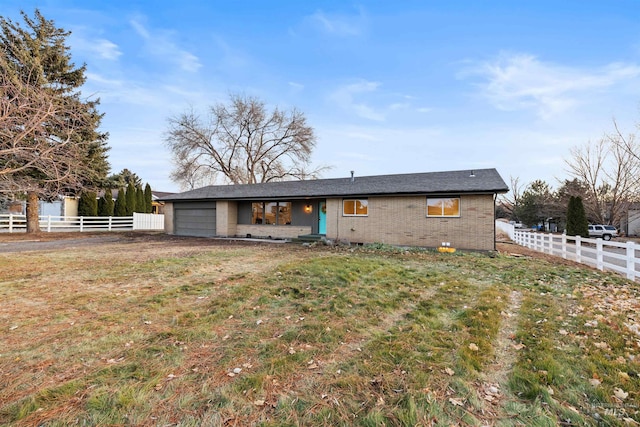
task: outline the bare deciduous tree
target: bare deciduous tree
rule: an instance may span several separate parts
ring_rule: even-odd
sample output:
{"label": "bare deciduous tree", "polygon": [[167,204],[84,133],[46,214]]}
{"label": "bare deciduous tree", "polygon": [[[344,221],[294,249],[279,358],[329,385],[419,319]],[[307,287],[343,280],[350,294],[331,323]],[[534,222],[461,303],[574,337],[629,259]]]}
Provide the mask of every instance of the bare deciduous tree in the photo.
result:
{"label": "bare deciduous tree", "polygon": [[499,196],[499,205],[503,209],[504,213],[509,218],[513,220],[517,220],[516,213],[521,201],[523,190],[523,186],[520,182],[520,178],[511,176],[510,179],[510,191],[507,193]]}
{"label": "bare deciduous tree", "polygon": [[631,201],[635,199],[640,186],[637,178],[640,171],[640,159],[636,154],[638,148],[633,136],[625,137],[620,133],[616,124],[616,132],[605,136],[595,143],[590,142],[580,147],[574,147],[571,151],[571,158],[566,161],[568,172],[587,185],[589,194],[585,198],[585,207],[588,217],[593,221],[600,223],[620,225],[623,216]]}
{"label": "bare deciduous tree", "polygon": [[192,110],[169,119],[169,126],[166,136],[166,143],[172,152],[175,168],[171,176],[183,186],[192,188],[197,185],[204,184],[203,180],[214,180],[218,175],[231,184],[262,183],[272,181],[315,177],[322,168],[311,171],[307,170],[316,141],[313,129],[308,125],[304,114],[295,109],[287,112],[276,109],[269,111],[263,102],[255,98],[231,94],[230,102],[217,104],[211,108],[207,119],[203,120]]}
{"label": "bare deciduous tree", "polygon": [[[82,187],[82,183],[87,171],[86,148],[76,142],[72,142],[76,133],[86,125],[86,111],[79,102],[75,102],[70,98],[60,98],[51,91],[24,83],[5,72],[4,64],[0,63],[0,192],[7,194],[27,193],[27,204],[38,204],[38,196],[55,196],[65,190]],[[29,211],[35,213],[35,218],[27,219],[28,231],[38,231],[38,209]],[[55,135],[50,132],[51,127],[56,129]]]}

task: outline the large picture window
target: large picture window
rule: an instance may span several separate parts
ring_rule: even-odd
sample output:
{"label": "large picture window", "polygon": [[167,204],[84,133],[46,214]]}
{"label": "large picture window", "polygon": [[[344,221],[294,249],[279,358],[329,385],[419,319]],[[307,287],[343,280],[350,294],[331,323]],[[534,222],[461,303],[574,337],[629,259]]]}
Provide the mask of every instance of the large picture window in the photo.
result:
{"label": "large picture window", "polygon": [[460,217],[460,197],[447,197],[445,198],[427,198],[427,217]]}
{"label": "large picture window", "polygon": [[368,199],[343,199],[343,216],[368,216]]}
{"label": "large picture window", "polygon": [[252,224],[286,225],[291,225],[291,214],[292,206],[291,202],[254,202],[252,205]]}

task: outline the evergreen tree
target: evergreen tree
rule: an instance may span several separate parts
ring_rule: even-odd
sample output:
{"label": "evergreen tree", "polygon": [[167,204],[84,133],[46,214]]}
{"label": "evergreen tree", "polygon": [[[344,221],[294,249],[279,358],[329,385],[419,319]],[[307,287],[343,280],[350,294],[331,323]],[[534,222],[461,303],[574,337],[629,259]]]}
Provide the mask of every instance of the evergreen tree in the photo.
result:
{"label": "evergreen tree", "polygon": [[99,203],[98,212],[99,210],[99,216],[114,216],[114,201],[112,195],[111,189],[106,189],[104,196],[99,200],[103,203]]}
{"label": "evergreen tree", "polygon": [[78,204],[78,215],[85,217],[93,216],[97,216],[98,209],[98,205],[97,196],[95,192],[91,191],[84,191],[81,195]]}
{"label": "evergreen tree", "polygon": [[146,212],[145,211],[145,207],[144,192],[142,188],[143,187],[138,186],[137,188],[136,186],[136,195],[135,212],[142,213]]}
{"label": "evergreen tree", "polygon": [[114,216],[120,217],[127,216],[126,213],[126,197],[124,188],[120,188],[118,191],[118,196],[116,200],[115,199],[114,210]]}
{"label": "evergreen tree", "polygon": [[146,213],[152,213],[152,207],[153,197],[151,188],[148,182],[145,186],[144,192],[145,212]]}
{"label": "evergreen tree", "polygon": [[113,188],[126,187],[129,183],[133,183],[135,187],[142,184],[141,180],[137,174],[125,168],[121,171],[119,173],[110,175],[107,179],[107,185]]}
{"label": "evergreen tree", "polygon": [[[84,188],[100,185],[104,180],[109,169],[106,140],[109,134],[98,132],[103,115],[96,110],[100,100],[87,100],[81,96],[80,89],[86,79],[86,66],[75,67],[66,42],[71,32],[56,27],[53,21],[48,20],[36,9],[34,18],[30,18],[23,10],[21,15],[25,23],[24,27],[8,19],[0,17],[0,71],[7,80],[23,86],[22,92],[8,95],[13,96],[27,94],[36,100],[45,97],[50,104],[42,108],[53,113],[45,120],[39,121],[37,126],[18,125],[11,130],[32,129],[23,137],[14,141],[18,146],[12,148],[11,156],[5,158],[12,161],[5,169],[13,172],[5,174],[0,185],[15,193],[27,193],[27,232],[38,232],[38,199],[51,199],[61,194],[76,194]],[[48,156],[38,155],[45,150]],[[28,122],[32,119],[25,116]]]}
{"label": "evergreen tree", "polygon": [[98,216],[104,216],[103,213],[105,206],[106,201],[104,196],[100,197],[99,196],[97,203],[97,210]]}
{"label": "evergreen tree", "polygon": [[577,231],[576,235],[580,234],[579,235],[588,239],[589,235],[588,226],[588,222],[583,202],[581,197],[576,196],[576,216],[578,220],[577,223]]}
{"label": "evergreen tree", "polygon": [[126,205],[125,203],[126,209],[126,216],[132,216],[135,210],[136,206],[136,190],[133,183],[128,184],[125,196]]}
{"label": "evergreen tree", "polygon": [[577,232],[578,226],[577,228],[576,201],[576,197],[572,195],[569,199],[567,210],[566,225],[566,234],[570,236],[574,236],[578,234]]}
{"label": "evergreen tree", "polygon": [[566,228],[567,235],[576,236],[588,237],[588,224],[583,203],[581,198],[577,196],[570,196],[567,212],[567,230]]}

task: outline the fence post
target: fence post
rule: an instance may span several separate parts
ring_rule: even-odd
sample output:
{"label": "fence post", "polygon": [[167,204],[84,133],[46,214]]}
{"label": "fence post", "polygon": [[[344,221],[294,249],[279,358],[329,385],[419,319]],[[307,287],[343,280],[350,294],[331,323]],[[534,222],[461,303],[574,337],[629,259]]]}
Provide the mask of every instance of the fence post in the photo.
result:
{"label": "fence post", "polygon": [[597,238],[599,239],[596,239],[596,265],[597,269],[602,271],[604,270],[603,261],[603,241],[601,238]]}
{"label": "fence post", "polygon": [[562,257],[563,259],[567,259],[567,238],[566,234],[562,234]]}
{"label": "fence post", "polygon": [[13,231],[13,214],[10,213],[9,216],[9,232],[12,233]]}
{"label": "fence post", "polygon": [[48,215],[47,222],[47,232],[51,232],[51,215]]}
{"label": "fence post", "polygon": [[581,237],[580,235],[576,235],[575,238],[575,245],[576,257],[575,261],[579,263],[582,263],[581,254]]}
{"label": "fence post", "polygon": [[636,276],[635,263],[636,263],[635,258],[635,242],[631,241],[626,242],[626,247],[627,263],[626,270],[627,268],[626,276],[628,279],[635,280]]}
{"label": "fence post", "polygon": [[112,216],[109,216],[108,219],[108,230],[111,231],[112,229]]}
{"label": "fence post", "polygon": [[80,218],[80,232],[83,232],[83,218],[82,216],[78,217]]}

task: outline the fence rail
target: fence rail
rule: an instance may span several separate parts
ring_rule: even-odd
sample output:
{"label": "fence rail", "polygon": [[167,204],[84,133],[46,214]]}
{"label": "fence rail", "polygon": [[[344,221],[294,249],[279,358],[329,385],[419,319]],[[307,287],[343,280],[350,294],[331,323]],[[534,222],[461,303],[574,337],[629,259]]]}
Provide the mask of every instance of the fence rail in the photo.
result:
{"label": "fence rail", "polygon": [[[38,217],[41,230],[46,232],[93,231],[120,231],[143,230],[164,230],[164,215],[159,214],[144,214],[134,213],[133,216],[123,217],[71,217],[47,215]],[[0,214],[0,232],[22,232],[26,231],[26,215],[4,214]]]}
{"label": "fence rail", "polygon": [[614,271],[623,275],[632,280],[640,280],[640,245],[632,241],[623,242],[615,241],[605,241],[599,239],[584,238],[580,236],[569,236],[562,234],[544,233],[515,229],[512,225],[497,221],[496,225],[498,229],[508,234],[515,243],[537,251],[564,258],[594,267],[602,271]]}

